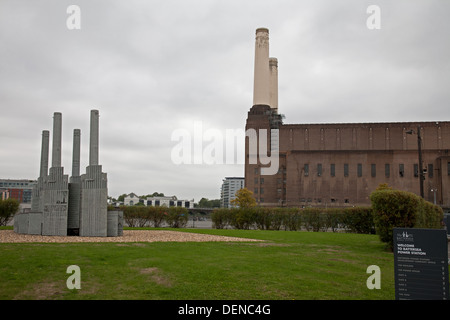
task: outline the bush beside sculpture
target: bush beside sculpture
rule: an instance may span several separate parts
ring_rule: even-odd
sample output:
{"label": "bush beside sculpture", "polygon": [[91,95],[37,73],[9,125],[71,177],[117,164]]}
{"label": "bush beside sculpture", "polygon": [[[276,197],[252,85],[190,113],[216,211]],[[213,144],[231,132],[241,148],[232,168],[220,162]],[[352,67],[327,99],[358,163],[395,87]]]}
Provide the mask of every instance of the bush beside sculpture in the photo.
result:
{"label": "bush beside sculpture", "polygon": [[164,222],[173,228],[181,228],[186,226],[188,221],[188,211],[186,208],[178,207],[165,207],[141,206],[138,205],[134,206],[123,206],[119,209],[124,212],[124,220],[129,227],[145,227],[152,226],[157,228],[162,226]]}
{"label": "bush beside sculpture", "polygon": [[8,224],[19,209],[20,204],[19,201],[18,201],[14,199],[10,198],[4,200],[0,199],[0,226],[5,226]]}

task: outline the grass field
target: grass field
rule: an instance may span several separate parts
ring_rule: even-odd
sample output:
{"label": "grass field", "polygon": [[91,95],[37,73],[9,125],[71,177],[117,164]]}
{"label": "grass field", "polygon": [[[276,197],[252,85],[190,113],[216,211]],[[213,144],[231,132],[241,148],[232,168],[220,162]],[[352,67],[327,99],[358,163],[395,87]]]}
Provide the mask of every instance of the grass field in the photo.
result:
{"label": "grass field", "polygon": [[[23,244],[0,244],[0,300],[52,299],[63,300],[107,299],[134,300],[138,299],[163,300],[306,300],[317,299],[344,300],[348,299],[365,300],[394,300],[394,271],[393,254],[385,250],[385,245],[379,241],[378,236],[335,233],[297,232],[282,231],[177,229],[176,231],[204,233],[266,240],[262,242],[144,243]],[[69,290],[66,286],[67,275],[66,270],[69,265],[78,265],[81,270],[81,290]],[[381,290],[369,290],[365,283],[370,274],[365,273],[370,265],[378,265],[381,270]]]}

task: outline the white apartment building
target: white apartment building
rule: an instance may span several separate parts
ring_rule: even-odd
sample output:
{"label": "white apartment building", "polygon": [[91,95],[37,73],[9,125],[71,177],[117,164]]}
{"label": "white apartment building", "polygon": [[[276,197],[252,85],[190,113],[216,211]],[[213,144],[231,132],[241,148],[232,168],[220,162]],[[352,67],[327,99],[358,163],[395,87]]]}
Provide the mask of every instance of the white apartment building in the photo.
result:
{"label": "white apartment building", "polygon": [[229,208],[236,207],[230,203],[230,202],[236,198],[236,192],[241,189],[244,188],[244,184],[245,180],[243,177],[228,177],[223,180],[223,183],[221,189],[221,207],[225,208]]}

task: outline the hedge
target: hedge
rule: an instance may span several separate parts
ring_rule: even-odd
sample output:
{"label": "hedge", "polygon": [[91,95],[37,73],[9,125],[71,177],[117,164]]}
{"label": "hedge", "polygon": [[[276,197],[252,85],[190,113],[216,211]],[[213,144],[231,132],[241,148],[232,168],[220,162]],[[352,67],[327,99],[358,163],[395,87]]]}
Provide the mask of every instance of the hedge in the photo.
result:
{"label": "hedge", "polygon": [[237,229],[283,230],[295,231],[304,229],[304,230],[317,232],[330,230],[334,232],[341,230],[356,233],[375,233],[375,230],[371,208],[341,208],[337,209],[333,208],[326,209],[320,208],[272,208],[255,207],[251,208],[223,208],[214,210],[211,216],[214,228],[221,229],[229,227]]}
{"label": "hedge", "polygon": [[135,206],[121,206],[121,210],[123,211],[126,224],[130,227],[145,227],[150,226],[157,227],[161,227],[165,221],[171,228],[182,228],[186,226],[188,221],[188,211],[186,208],[178,207],[171,207]]}
{"label": "hedge", "polygon": [[386,242],[392,250],[393,244],[393,228],[399,227],[406,228],[425,228],[438,229],[442,228],[443,212],[442,208],[427,201],[413,193],[398,190],[386,189],[381,189],[373,192],[370,197],[372,204],[376,229],[381,241]]}

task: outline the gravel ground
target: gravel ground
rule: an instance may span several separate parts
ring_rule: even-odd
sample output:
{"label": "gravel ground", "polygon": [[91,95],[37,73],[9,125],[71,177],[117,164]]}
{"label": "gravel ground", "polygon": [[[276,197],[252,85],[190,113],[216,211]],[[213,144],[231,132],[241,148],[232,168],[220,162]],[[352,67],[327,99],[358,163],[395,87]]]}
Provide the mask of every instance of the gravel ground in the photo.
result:
{"label": "gravel ground", "polygon": [[60,236],[51,236],[29,235],[18,234],[11,230],[0,230],[0,243],[61,243],[96,242],[113,242],[117,243],[122,242],[212,242],[210,241],[219,242],[246,241],[261,241],[259,240],[231,237],[211,235],[172,231],[156,230],[124,230],[122,237],[92,237]]}

